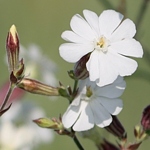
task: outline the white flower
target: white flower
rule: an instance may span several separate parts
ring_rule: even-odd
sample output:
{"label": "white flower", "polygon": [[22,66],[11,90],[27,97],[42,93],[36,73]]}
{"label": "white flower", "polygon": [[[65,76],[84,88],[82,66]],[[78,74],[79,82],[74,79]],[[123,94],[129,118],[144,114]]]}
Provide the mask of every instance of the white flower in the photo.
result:
{"label": "white flower", "polygon": [[125,88],[126,84],[122,77],[118,77],[114,82],[115,83],[105,86],[101,87],[97,86],[95,82],[91,82],[88,78],[84,80],[80,81],[79,92],[77,96],[70,105],[67,110],[64,114],[62,118],[63,123],[66,128],[70,128],[72,126],[75,131],[81,131],[88,130],[94,127],[95,124],[100,127],[102,128],[109,125],[112,121],[112,119],[111,115],[115,115],[119,114],[122,109],[123,103],[122,105],[122,100],[119,98],[122,94]]}
{"label": "white flower", "polygon": [[133,22],[129,19],[123,20],[123,15],[113,10],[109,10],[103,11],[99,17],[93,12],[88,10],[84,10],[83,12],[85,19],[78,14],[74,15],[71,20],[70,24],[72,31],[66,31],[62,33],[62,38],[70,43],[65,43],[60,46],[59,51],[62,58],[67,61],[73,63],[77,62],[81,58],[86,54],[91,53],[90,57],[86,65],[87,69],[89,72],[89,77],[91,81],[96,81],[97,85],[102,86],[110,84],[117,79],[118,75],[122,76],[126,76],[130,75],[134,73],[137,67],[137,62],[130,58],[124,56],[137,57],[142,57],[143,51],[141,44],[133,38],[136,32],[135,26]]}

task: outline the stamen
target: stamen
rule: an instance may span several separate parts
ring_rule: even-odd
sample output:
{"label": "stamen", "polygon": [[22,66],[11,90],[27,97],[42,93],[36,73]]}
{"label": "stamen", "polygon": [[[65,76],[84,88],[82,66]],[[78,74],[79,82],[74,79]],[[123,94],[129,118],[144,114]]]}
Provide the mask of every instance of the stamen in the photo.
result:
{"label": "stamen", "polygon": [[103,37],[101,37],[99,42],[97,42],[97,46],[101,47],[99,48],[104,48],[106,43],[105,38]]}
{"label": "stamen", "polygon": [[110,40],[108,40],[103,36],[102,35],[98,41],[95,41],[95,50],[102,51],[104,53],[106,53],[108,51],[109,41]]}

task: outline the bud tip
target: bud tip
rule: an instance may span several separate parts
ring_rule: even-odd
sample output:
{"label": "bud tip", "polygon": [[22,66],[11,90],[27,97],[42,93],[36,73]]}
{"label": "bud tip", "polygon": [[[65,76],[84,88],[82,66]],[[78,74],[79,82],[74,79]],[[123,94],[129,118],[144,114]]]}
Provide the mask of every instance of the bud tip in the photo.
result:
{"label": "bud tip", "polygon": [[10,29],[10,34],[11,32],[12,36],[15,41],[16,44],[16,32],[17,34],[16,26],[13,24]]}

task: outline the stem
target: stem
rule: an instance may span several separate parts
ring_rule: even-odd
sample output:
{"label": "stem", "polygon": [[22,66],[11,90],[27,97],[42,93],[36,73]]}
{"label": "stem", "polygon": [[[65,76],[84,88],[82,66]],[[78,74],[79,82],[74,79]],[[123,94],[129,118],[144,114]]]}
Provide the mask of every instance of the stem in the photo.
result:
{"label": "stem", "polygon": [[147,8],[148,8],[148,4],[149,0],[143,0],[143,2],[140,9],[139,14],[138,14],[136,23],[137,29],[139,28],[142,22],[142,20]]}
{"label": "stem", "polygon": [[74,84],[73,93],[74,95],[76,92],[78,84],[78,80],[75,80]]}
{"label": "stem", "polygon": [[9,88],[6,95],[2,105],[0,109],[0,111],[2,111],[6,105],[11,95],[14,88],[14,85],[11,83],[10,82]]}
{"label": "stem", "polygon": [[77,138],[75,134],[73,137],[73,139],[75,143],[79,149],[80,150],[84,150],[84,149]]}

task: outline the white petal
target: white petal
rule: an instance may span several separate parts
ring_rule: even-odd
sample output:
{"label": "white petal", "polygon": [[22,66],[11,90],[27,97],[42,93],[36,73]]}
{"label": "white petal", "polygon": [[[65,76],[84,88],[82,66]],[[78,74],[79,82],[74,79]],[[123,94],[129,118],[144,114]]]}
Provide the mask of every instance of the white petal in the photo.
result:
{"label": "white petal", "polygon": [[104,107],[100,104],[99,103],[97,100],[93,100],[90,104],[91,105],[94,117],[95,124],[100,127],[102,128],[106,126],[110,125],[110,124],[112,121],[112,117],[111,116]]}
{"label": "white petal", "polygon": [[120,40],[127,38],[133,38],[136,32],[135,24],[129,19],[125,19],[120,25],[113,33],[110,39],[111,43],[112,42]]}
{"label": "white petal", "polygon": [[97,96],[100,96],[110,98],[117,98],[121,96],[125,89],[126,85],[125,81],[122,79],[124,78],[119,76],[113,83],[102,87],[97,88],[99,87],[97,87],[95,91]]}
{"label": "white petal", "polygon": [[92,40],[95,39],[95,35],[92,29],[89,25],[85,20],[86,19],[84,19],[78,14],[77,14],[73,16],[71,20],[70,25],[73,31],[80,36],[90,41],[94,41]]}
{"label": "white petal", "polygon": [[61,45],[60,44],[59,50],[60,56],[65,60],[71,63],[75,63],[76,62],[82,57],[93,50],[94,49],[94,45],[92,44],[80,44],[70,43],[66,43]]}
{"label": "white petal", "polygon": [[71,42],[78,43],[87,43],[90,41],[88,41],[75,33],[71,31],[64,31],[61,36],[64,40]]}
{"label": "white petal", "polygon": [[102,86],[110,84],[115,81],[119,74],[118,75],[118,71],[111,61],[113,61],[114,58],[107,56],[108,55],[108,51],[107,54],[102,53],[104,52],[94,51],[91,55],[89,61],[87,63],[87,69],[89,72],[89,77],[91,81],[96,81],[98,86]]}
{"label": "white petal", "polygon": [[94,127],[94,119],[93,114],[90,107],[88,103],[84,101],[82,101],[81,106],[82,104],[82,108],[81,113],[77,121],[76,122],[73,127],[74,131],[83,131],[88,130]]}
{"label": "white petal", "polygon": [[78,106],[80,103],[81,94],[78,90],[78,94],[72,102],[71,105],[74,106]]}
{"label": "white petal", "polygon": [[132,59],[125,57],[119,54],[111,53],[112,54],[108,53],[108,55],[110,62],[114,65],[117,70],[119,74],[119,75],[123,77],[124,76],[128,76],[133,74],[137,68],[137,66],[138,66],[136,61]]}
{"label": "white petal", "polygon": [[76,106],[74,106],[70,105],[67,110],[62,117],[62,122],[65,128],[70,128],[75,122],[80,114],[80,105]]}
{"label": "white petal", "polygon": [[[129,58],[123,56],[119,54],[113,53],[113,50],[112,52],[110,48],[107,53],[107,54],[102,53],[99,55],[99,59],[100,63],[99,64],[99,68],[97,68],[94,70],[99,69],[99,80],[96,80],[98,86],[100,86],[100,87],[105,85],[110,84],[114,82],[118,76],[119,75],[123,77],[124,76],[128,76],[134,73],[137,68],[137,62]],[[92,75],[95,73],[98,73],[98,71],[96,71],[93,73],[91,73],[89,77],[92,82],[91,74]],[[90,72],[91,67],[89,70],[89,74]],[[89,63],[92,63],[92,59],[91,62]]]}
{"label": "white petal", "polygon": [[141,44],[137,41],[133,39],[126,39],[124,40],[120,40],[122,41],[115,42],[111,44],[111,49],[116,52],[123,55],[137,57],[142,57],[143,55],[143,50]]}
{"label": "white petal", "polygon": [[95,34],[98,38],[100,36],[99,23],[99,19],[96,13],[93,12],[89,10],[84,10],[83,13],[85,18],[95,33]]}
{"label": "white petal", "polygon": [[109,39],[110,36],[118,26],[122,20],[123,19],[123,15],[113,10],[105,10],[107,11],[103,11],[100,16],[99,19],[99,23],[100,31],[102,35]]}
{"label": "white petal", "polygon": [[99,97],[99,99],[97,99],[99,103],[103,105],[104,107],[110,114],[115,115],[119,114],[122,109],[123,105],[123,103],[121,99],[110,99],[102,97]]}
{"label": "white petal", "polygon": [[96,50],[92,52],[88,61],[86,64],[87,69],[89,72],[89,76],[91,81],[94,81],[98,79],[99,77],[99,67],[100,69],[99,62],[99,55],[100,55],[98,51],[97,52]]}

